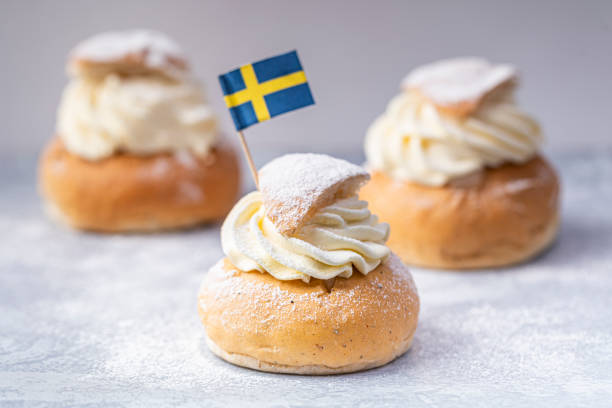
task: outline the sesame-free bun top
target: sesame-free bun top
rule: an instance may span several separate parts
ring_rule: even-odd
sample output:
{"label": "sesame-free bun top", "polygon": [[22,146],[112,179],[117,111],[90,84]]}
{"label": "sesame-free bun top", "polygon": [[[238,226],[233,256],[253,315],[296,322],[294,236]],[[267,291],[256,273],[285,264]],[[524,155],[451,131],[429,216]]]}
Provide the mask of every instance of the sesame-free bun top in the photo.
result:
{"label": "sesame-free bun top", "polygon": [[179,45],[162,33],[151,30],[138,29],[134,30],[106,32],[95,35],[79,43],[70,53],[68,63],[68,72],[75,76],[103,76],[110,73],[117,73],[130,75],[155,73],[173,77],[184,74],[188,67],[187,61]]}
{"label": "sesame-free bun top", "polygon": [[369,211],[367,202],[357,199],[357,192],[362,183],[369,177],[363,169],[350,163],[324,155],[312,154],[290,154],[273,161],[260,170],[260,192],[253,192],[244,197],[235,205],[222,226],[221,235],[223,249],[226,255],[235,266],[244,271],[256,270],[271,275],[280,280],[290,280],[299,279],[307,282],[312,278],[327,280],[338,276],[348,278],[356,271],[366,275],[383,262],[390,252],[385,244],[389,233],[388,224],[378,223],[378,218]]}
{"label": "sesame-free bun top", "polygon": [[266,211],[266,216],[272,220],[281,233],[290,235],[297,230],[319,210],[337,200],[355,195],[360,187],[370,178],[369,174],[361,167],[327,155],[306,153],[308,154],[288,154],[273,160],[264,166],[259,172],[259,183]]}
{"label": "sesame-free bun top", "polygon": [[460,116],[469,114],[475,111],[488,95],[501,88],[513,86],[518,79],[517,69],[513,66],[508,64],[494,64],[482,58],[474,57],[465,57],[439,61],[421,66],[415,69],[406,76],[402,82],[402,87],[407,90],[416,90],[434,104],[437,108],[450,114]]}

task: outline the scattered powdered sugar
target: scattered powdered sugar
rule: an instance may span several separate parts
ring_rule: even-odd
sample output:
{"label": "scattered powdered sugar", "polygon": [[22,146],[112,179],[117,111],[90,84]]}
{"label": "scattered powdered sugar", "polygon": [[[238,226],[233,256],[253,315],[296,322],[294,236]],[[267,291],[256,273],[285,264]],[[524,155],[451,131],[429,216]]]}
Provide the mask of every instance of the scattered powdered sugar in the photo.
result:
{"label": "scattered powdered sugar", "polygon": [[142,174],[146,177],[161,178],[165,177],[172,167],[171,162],[170,164],[168,158],[162,156],[155,159],[150,167],[147,167],[142,170]]}
{"label": "scattered powdered sugar", "polygon": [[181,181],[178,185],[178,192],[179,194],[177,198],[179,201],[192,202],[200,202],[204,199],[204,195],[201,187],[194,183],[187,181]]}
{"label": "scattered powdered sugar", "polygon": [[196,159],[190,151],[186,149],[182,149],[174,152],[174,158],[184,167],[190,169],[196,169],[198,165]]}
{"label": "scattered powdered sugar", "polygon": [[289,154],[273,160],[264,166],[259,172],[259,179],[260,189],[263,195],[267,215],[275,224],[281,233],[291,234],[308,220],[318,209],[330,204],[338,198],[344,198],[355,194],[361,185],[369,178],[369,174],[361,167],[327,155],[307,153],[309,154]]}
{"label": "scattered powdered sugar", "polygon": [[520,192],[538,187],[538,184],[535,183],[533,179],[521,178],[511,181],[507,182],[503,187],[508,194],[515,194]]}
{"label": "scattered powdered sugar", "polygon": [[154,68],[159,68],[163,67],[168,63],[168,59],[173,59],[184,60],[183,52],[177,44],[165,35],[159,32],[150,30],[139,29],[134,30],[99,33],[79,43],[71,52],[71,57],[79,59],[101,62],[113,62],[121,59],[129,55],[138,54],[142,54],[146,55],[145,65]]}
{"label": "scattered powdered sugar", "polygon": [[441,105],[450,105],[466,101],[477,101],[494,89],[503,84],[517,79],[517,70],[513,66],[506,64],[493,64],[484,59],[473,57],[464,57],[444,60],[425,65],[415,69],[402,81],[402,87],[410,89],[417,88],[422,94],[435,103]]}

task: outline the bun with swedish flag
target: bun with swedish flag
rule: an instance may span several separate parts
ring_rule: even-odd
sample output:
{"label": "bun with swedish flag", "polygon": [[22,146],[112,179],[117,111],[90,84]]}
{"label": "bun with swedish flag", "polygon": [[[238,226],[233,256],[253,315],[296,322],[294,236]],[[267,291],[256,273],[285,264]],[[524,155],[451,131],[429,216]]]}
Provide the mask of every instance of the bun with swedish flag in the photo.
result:
{"label": "bun with swedish flag", "polygon": [[410,272],[385,244],[390,228],[369,211],[368,203],[357,198],[358,189],[370,178],[361,167],[325,155],[313,154],[290,154],[274,160],[260,170],[260,190],[247,195],[235,205],[222,226],[221,237],[225,257],[210,269],[201,286],[198,303],[200,315],[206,330],[206,342],[216,355],[234,364],[264,371],[300,374],[337,374],[362,370],[383,365],[401,355],[410,347],[418,320],[419,298]]}

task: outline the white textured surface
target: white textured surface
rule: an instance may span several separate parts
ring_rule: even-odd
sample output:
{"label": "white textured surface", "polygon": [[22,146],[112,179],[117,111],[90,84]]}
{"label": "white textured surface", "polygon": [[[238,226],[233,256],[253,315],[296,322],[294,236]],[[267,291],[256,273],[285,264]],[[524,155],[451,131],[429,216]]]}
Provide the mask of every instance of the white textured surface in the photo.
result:
{"label": "white textured surface", "polygon": [[461,273],[414,270],[422,301],[422,314],[412,350],[390,365],[366,372],[334,377],[307,377],[266,374],[235,367],[215,358],[205,347],[196,309],[196,292],[205,271],[222,255],[216,227],[179,234],[140,236],[103,236],[76,233],[51,224],[43,217],[32,183],[21,182],[19,168],[0,163],[0,235],[0,406],[170,406],[181,405],[219,407],[250,401],[255,406],[447,406],[462,407],[569,406],[609,407],[612,397],[612,199],[612,151],[578,157],[557,157],[555,161],[563,176],[563,220],[560,240],[551,250],[530,264],[496,271]]}

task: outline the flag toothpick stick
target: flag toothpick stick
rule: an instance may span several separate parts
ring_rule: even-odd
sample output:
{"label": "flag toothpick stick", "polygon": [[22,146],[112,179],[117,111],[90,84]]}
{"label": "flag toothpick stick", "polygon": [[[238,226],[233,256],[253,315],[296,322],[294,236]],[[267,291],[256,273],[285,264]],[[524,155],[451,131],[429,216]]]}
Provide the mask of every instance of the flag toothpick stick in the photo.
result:
{"label": "flag toothpick stick", "polygon": [[250,126],[270,119],[281,114],[315,104],[304,72],[296,51],[286,53],[245,65],[219,76],[219,80],[226,104],[230,112],[255,183],[259,191],[259,183],[258,174],[242,131]]}
{"label": "flag toothpick stick", "polygon": [[259,190],[259,182],[257,170],[253,161],[250,151],[246,142],[246,140],[242,131],[237,131],[244,152],[247,159],[248,164],[257,189]]}

